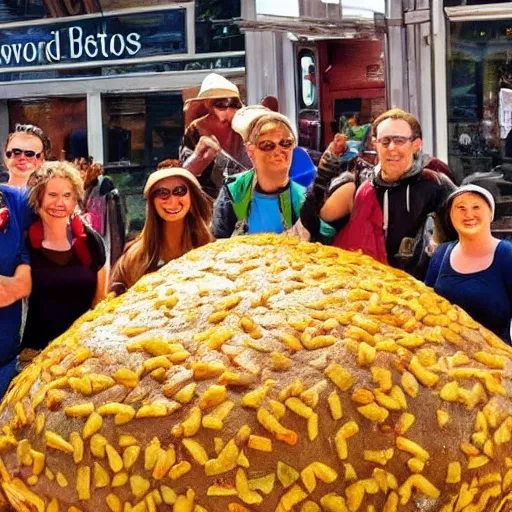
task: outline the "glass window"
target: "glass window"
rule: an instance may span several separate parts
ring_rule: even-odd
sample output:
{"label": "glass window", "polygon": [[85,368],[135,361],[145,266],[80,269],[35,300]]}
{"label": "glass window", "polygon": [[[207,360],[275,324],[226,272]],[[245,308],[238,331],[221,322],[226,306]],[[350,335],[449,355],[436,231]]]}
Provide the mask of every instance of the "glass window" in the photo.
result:
{"label": "glass window", "polygon": [[181,93],[144,93],[135,95],[103,95],[102,100],[105,174],[110,175],[119,191],[126,216],[128,232],[141,231],[145,216],[145,204],[142,193],[147,176],[156,169],[158,162],[170,158],[177,158],[180,142],[184,131],[183,112],[183,105]]}
{"label": "glass window", "polygon": [[81,96],[75,97],[33,98],[32,99],[8,100],[9,126],[10,131],[14,130],[16,123],[27,123],[39,126],[52,141],[52,157],[58,159],[66,159],[71,160],[75,158],[88,157],[87,132],[86,98]]}
{"label": "glass window", "polygon": [[299,92],[300,96],[300,102],[301,108],[307,108],[314,109],[318,108],[318,97],[316,81],[316,69],[315,56],[311,50],[302,50],[299,54],[299,78],[300,88]]}
{"label": "glass window", "polygon": [[241,4],[240,0],[196,0],[195,5],[196,20],[195,24],[196,38],[196,53],[202,53],[232,51],[245,50],[245,39],[238,26],[233,22],[233,18],[240,18],[241,14]]}
{"label": "glass window", "polygon": [[510,128],[510,119],[512,108],[509,92],[512,88],[512,20],[495,20],[493,21],[472,21],[451,23],[449,31],[447,69],[448,74],[449,164],[459,180],[476,171],[487,171],[509,159],[512,163],[512,132]]}

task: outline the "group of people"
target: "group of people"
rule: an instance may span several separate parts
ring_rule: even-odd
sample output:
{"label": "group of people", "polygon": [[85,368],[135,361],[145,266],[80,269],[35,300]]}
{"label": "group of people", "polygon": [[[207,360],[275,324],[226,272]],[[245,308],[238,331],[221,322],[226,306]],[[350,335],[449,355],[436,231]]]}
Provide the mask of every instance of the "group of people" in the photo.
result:
{"label": "group of people", "polygon": [[297,152],[297,142],[291,122],[276,110],[261,105],[243,106],[237,87],[217,74],[206,77],[197,97],[185,104],[185,114],[202,110],[202,115],[188,122],[178,161],[164,161],[149,177],[144,188],[146,219],[142,232],[128,244],[108,275],[107,260],[98,220],[78,214],[84,202],[84,185],[76,165],[64,162],[44,162],[48,142],[34,127],[17,129],[7,140],[4,157],[9,173],[9,186],[0,185],[0,323],[6,326],[0,333],[0,395],[16,371],[22,316],[21,298],[29,296],[27,318],[20,347],[29,359],[108,293],[122,294],[142,276],[197,247],[235,235],[267,232],[295,234],[305,240],[318,241],[349,250],[359,250],[386,264],[405,270],[469,312],[474,318],[510,344],[510,322],[512,315],[512,279],[505,270],[512,257],[512,244],[495,239],[490,232],[495,206],[491,193],[475,185],[457,188],[440,167],[429,167],[422,153],[422,134],[419,122],[411,114],[395,108],[380,115],[373,123],[372,132],[379,163],[370,171],[343,171],[343,155],[347,150],[347,136],[338,133],[322,156],[317,170]]}

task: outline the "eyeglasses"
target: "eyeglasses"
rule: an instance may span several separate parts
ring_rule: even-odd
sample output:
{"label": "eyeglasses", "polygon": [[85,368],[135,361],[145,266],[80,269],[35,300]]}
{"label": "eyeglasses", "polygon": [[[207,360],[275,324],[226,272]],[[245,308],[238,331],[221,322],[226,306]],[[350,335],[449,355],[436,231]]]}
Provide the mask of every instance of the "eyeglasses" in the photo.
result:
{"label": "eyeglasses", "polygon": [[217,109],[220,110],[226,110],[229,108],[237,109],[241,108],[241,104],[239,100],[237,99],[233,99],[231,100],[218,100],[213,102],[212,106]]}
{"label": "eyeglasses", "polygon": [[256,145],[258,149],[264,152],[270,152],[275,150],[278,144],[282,149],[290,149],[295,143],[293,139],[283,139],[277,144],[272,141],[266,140],[268,141],[262,141]]}
{"label": "eyeglasses", "polygon": [[158,198],[163,200],[167,200],[171,196],[181,197],[185,196],[188,192],[188,187],[184,185],[179,185],[171,190],[165,187],[158,188],[152,192],[152,198]]}
{"label": "eyeglasses", "polygon": [[15,157],[19,157],[23,154],[24,155],[28,158],[35,158],[39,159],[42,154],[42,152],[36,153],[35,151],[31,150],[24,150],[17,148],[13,148],[13,149],[6,151],[6,155],[9,159],[14,155]]}
{"label": "eyeglasses", "polygon": [[399,147],[404,145],[408,142],[410,142],[414,141],[417,137],[411,136],[412,137],[398,136],[386,136],[388,137],[383,137],[377,140],[376,142],[380,144],[384,147],[386,148],[390,146],[391,142],[393,142],[395,146],[399,146]]}

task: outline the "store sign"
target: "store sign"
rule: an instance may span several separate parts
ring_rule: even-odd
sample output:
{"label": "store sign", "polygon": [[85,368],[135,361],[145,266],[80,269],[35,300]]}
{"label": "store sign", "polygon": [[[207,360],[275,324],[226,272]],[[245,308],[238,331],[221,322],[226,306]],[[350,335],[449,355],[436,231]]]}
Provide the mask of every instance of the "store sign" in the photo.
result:
{"label": "store sign", "polygon": [[126,59],[159,55],[187,53],[186,30],[186,9],[173,9],[162,11],[116,16],[107,16],[82,20],[77,22],[69,21],[47,25],[33,25],[29,27],[0,30],[0,69],[7,69],[11,71],[29,66],[45,66],[53,64],[65,64]]}

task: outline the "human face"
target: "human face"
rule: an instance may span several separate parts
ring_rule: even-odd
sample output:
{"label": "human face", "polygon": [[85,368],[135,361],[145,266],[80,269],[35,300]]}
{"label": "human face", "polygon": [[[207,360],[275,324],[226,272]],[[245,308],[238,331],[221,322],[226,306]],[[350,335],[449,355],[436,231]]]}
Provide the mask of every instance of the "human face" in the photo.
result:
{"label": "human face", "polygon": [[[13,135],[10,139],[6,148],[4,157],[7,168],[11,176],[22,179],[26,181],[32,172],[39,170],[44,161],[43,148],[43,143],[39,138],[33,135],[20,132]],[[25,151],[34,152],[34,156],[27,156]],[[21,154],[15,155],[13,150],[22,150]],[[6,156],[10,152],[10,157]]]}
{"label": "human face", "polygon": [[490,207],[486,200],[478,194],[467,192],[454,198],[450,211],[450,217],[453,225],[459,236],[465,236],[469,237],[483,233],[490,233],[490,227],[492,219],[492,212]]}
{"label": "human face", "polygon": [[181,177],[168,177],[157,182],[152,188],[150,193],[156,210],[159,217],[165,222],[175,222],[182,221],[190,210],[191,206],[191,198],[190,187],[193,186]]}
{"label": "human face", "polygon": [[223,125],[230,126],[233,118],[236,112],[241,106],[240,101],[236,98],[227,98],[223,99],[219,99],[213,100],[211,105],[213,114]]}
{"label": "human face", "polygon": [[269,182],[276,181],[276,185],[281,186],[283,179],[288,178],[295,141],[293,134],[283,125],[278,124],[269,130],[262,130],[254,143],[248,143],[248,149],[249,155],[253,162],[259,179],[263,178]]}
{"label": "human face", "polygon": [[49,180],[46,186],[43,196],[41,205],[38,212],[44,224],[53,223],[68,222],[70,217],[74,213],[77,203],[76,197],[71,182],[64,178],[56,177]]}
{"label": "human face", "polygon": [[[412,141],[412,131],[408,122],[402,119],[387,119],[380,123],[377,129],[375,144],[381,166],[381,175],[384,180],[390,182],[398,181],[412,166],[415,153],[421,149],[421,139],[417,138]],[[401,141],[389,141],[388,137],[404,137]],[[401,145],[400,142],[405,142]]]}

